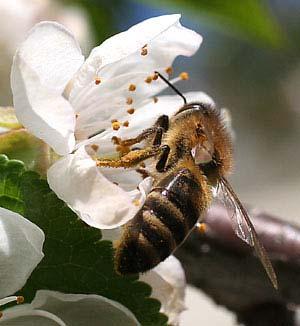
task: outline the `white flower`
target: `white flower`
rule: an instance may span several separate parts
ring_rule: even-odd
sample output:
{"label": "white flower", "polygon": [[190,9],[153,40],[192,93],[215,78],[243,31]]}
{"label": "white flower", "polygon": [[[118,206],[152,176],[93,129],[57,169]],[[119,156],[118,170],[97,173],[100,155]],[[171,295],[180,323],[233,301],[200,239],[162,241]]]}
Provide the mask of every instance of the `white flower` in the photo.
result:
{"label": "white flower", "polygon": [[166,314],[169,319],[168,323],[175,326],[180,324],[180,315],[186,308],[184,301],[185,301],[185,291],[186,283],[185,274],[183,269],[179,261],[175,257],[171,255],[166,260],[162,262],[150,271],[140,276],[140,280],[145,282],[151,285],[152,289],[151,297],[159,300],[162,304],[161,308],[161,312]]}
{"label": "white flower", "polygon": [[42,250],[44,239],[44,232],[37,226],[18,214],[0,207],[0,291],[0,298],[5,298],[0,300],[0,305],[13,300],[17,300],[17,297],[6,297],[19,290],[23,287],[32,272],[44,256]]}
{"label": "white flower", "polygon": [[[132,218],[137,209],[131,200],[145,198],[145,181],[140,187],[140,192],[135,189],[142,178],[133,170],[100,168],[96,166],[95,157],[109,157],[117,155],[115,146],[111,140],[113,136],[125,138],[135,136],[153,123],[162,114],[174,114],[182,104],[182,100],[177,96],[163,96],[154,101],[153,96],[168,86],[160,79],[148,81],[155,71],[164,72],[178,55],[191,56],[199,47],[202,40],[200,35],[180,25],[179,21],[180,15],[168,15],[149,19],[132,27],[127,31],[113,36],[94,49],[85,62],[78,45],[71,33],[62,26],[52,22],[46,22],[36,25],[15,55],[12,71],[12,87],[16,112],[19,121],[31,132],[45,141],[59,154],[65,156],[53,165],[48,172],[48,181],[52,189],[88,224],[103,229],[110,229],[120,226]],[[203,94],[194,93],[187,97],[200,100]],[[114,131],[112,127],[112,120],[116,121],[114,126]]]}
{"label": "white flower", "polygon": [[104,325],[111,326],[115,325],[134,326],[140,325],[133,314],[125,307],[119,303],[98,295],[72,294],[65,294],[57,292],[44,290],[38,290],[33,301],[29,304],[24,304],[7,309],[3,311],[3,315],[0,321],[0,325],[16,325],[29,326],[36,325],[51,326],[55,325],[64,326],[79,326],[86,325],[93,326]]}

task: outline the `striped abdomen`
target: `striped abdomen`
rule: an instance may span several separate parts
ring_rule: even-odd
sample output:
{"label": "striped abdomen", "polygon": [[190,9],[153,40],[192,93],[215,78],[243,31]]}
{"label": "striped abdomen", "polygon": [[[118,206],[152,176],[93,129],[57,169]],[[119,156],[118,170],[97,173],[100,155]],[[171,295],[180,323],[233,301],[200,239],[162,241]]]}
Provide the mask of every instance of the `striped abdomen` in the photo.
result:
{"label": "striped abdomen", "polygon": [[169,256],[182,242],[196,223],[201,213],[207,206],[207,196],[201,184],[189,169],[184,168],[166,177],[149,193],[143,206],[126,227],[115,255],[115,267],[117,271],[122,274],[130,274],[144,272],[152,268]]}

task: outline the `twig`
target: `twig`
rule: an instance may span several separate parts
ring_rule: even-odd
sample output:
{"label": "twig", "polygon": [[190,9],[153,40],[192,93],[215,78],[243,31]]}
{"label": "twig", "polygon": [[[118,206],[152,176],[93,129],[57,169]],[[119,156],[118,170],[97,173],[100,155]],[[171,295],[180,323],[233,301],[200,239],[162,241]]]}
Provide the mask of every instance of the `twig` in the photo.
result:
{"label": "twig", "polygon": [[181,261],[186,271],[187,281],[199,288],[212,297],[216,303],[224,306],[237,314],[237,319],[246,325],[283,326],[295,325],[294,318],[293,306],[300,304],[300,228],[283,221],[268,214],[254,210],[250,211],[253,223],[261,241],[268,252],[278,277],[279,290],[277,291],[273,288],[263,268],[251,249],[236,236],[232,229],[231,222],[224,207],[219,205],[214,205],[209,211],[205,219],[207,230],[203,235],[198,230],[194,230],[184,244],[175,254]]}

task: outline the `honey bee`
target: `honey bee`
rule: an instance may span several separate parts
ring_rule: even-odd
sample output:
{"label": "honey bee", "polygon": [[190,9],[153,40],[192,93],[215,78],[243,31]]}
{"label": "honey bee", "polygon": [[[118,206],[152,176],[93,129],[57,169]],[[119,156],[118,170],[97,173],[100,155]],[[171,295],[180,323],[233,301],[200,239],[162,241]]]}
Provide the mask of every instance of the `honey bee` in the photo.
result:
{"label": "honey bee", "polygon": [[143,205],[130,222],[125,225],[122,235],[115,252],[115,268],[118,273],[124,275],[145,272],[151,269],[164,260],[180,246],[199,220],[212,203],[214,190],[230,212],[235,233],[244,241],[254,248],[266,271],[274,287],[277,288],[277,279],[271,263],[263,246],[260,242],[247,212],[234,192],[226,177],[230,173],[232,166],[232,143],[231,138],[219,111],[213,106],[199,102],[188,103],[183,95],[166,79],[160,74],[156,72],[173,90],[183,98],[184,104],[172,118],[165,115],[160,116],[154,126],[145,130],[135,138],[120,141],[122,146],[128,147],[147,139],[148,145],[141,149],[133,150],[123,156],[118,160],[98,160],[98,166],[117,167],[133,167],[151,157],[155,158],[156,165],[150,173],[154,176],[154,184]]}

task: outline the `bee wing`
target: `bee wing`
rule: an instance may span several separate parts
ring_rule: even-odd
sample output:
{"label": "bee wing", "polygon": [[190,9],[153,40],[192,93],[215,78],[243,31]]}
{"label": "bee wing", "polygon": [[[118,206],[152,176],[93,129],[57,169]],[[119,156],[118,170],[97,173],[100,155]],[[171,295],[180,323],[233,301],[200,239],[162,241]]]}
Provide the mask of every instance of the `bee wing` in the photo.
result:
{"label": "bee wing", "polygon": [[218,198],[222,201],[230,215],[235,233],[244,241],[254,248],[270,279],[273,285],[276,290],[278,287],[277,278],[271,262],[265,249],[259,240],[256,232],[248,214],[246,210],[243,206],[229,183],[226,179],[222,177],[219,181],[217,188],[217,194]]}

